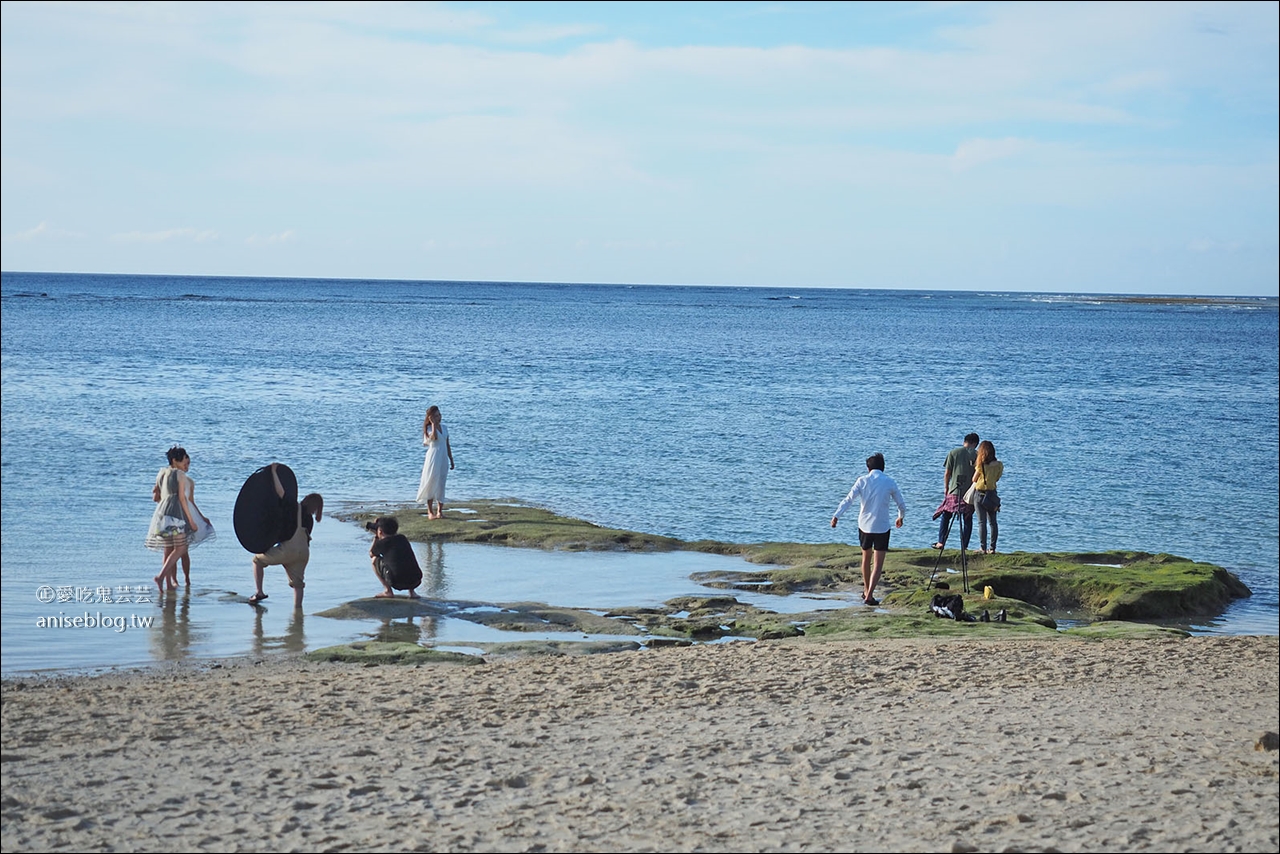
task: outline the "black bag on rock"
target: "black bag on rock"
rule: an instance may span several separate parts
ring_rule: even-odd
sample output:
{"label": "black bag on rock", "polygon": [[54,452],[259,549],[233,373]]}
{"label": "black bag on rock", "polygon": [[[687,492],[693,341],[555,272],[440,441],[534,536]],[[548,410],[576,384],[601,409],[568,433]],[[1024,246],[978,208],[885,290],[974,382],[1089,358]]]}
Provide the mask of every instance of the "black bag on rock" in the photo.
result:
{"label": "black bag on rock", "polygon": [[963,597],[957,594],[945,595],[937,594],[932,597],[931,609],[935,616],[961,621],[965,620]]}

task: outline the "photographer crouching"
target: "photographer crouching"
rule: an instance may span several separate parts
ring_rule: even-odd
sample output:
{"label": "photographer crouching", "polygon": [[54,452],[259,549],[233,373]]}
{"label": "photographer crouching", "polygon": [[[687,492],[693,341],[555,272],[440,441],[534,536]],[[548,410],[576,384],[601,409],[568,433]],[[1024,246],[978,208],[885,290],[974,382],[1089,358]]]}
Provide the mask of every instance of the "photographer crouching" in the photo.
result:
{"label": "photographer crouching", "polygon": [[416,591],[424,577],[410,542],[404,535],[398,533],[398,521],[395,517],[385,516],[365,524],[366,529],[374,533],[375,537],[370,549],[370,554],[373,571],[384,588],[384,592],[376,594],[374,598],[395,598],[394,590],[406,590],[410,599],[420,598]]}

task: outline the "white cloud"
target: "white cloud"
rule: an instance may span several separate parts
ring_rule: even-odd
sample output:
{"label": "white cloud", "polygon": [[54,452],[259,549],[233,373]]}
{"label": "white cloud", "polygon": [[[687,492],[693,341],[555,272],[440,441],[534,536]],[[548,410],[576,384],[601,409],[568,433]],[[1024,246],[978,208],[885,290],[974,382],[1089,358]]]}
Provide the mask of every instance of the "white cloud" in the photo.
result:
{"label": "white cloud", "polygon": [[30,229],[12,234],[6,235],[4,239],[10,241],[27,242],[40,237],[49,235],[51,231],[48,226],[47,222],[42,222]]}
{"label": "white cloud", "polygon": [[23,243],[67,237],[78,238],[84,236],[77,232],[53,228],[46,221],[42,221],[35,227],[2,236],[5,242]]}
{"label": "white cloud", "polygon": [[260,236],[256,233],[245,239],[245,243],[251,245],[270,245],[283,243],[291,241],[297,236],[297,232],[292,229],[288,229],[282,232]]}
{"label": "white cloud", "polygon": [[[603,40],[560,55],[418,40],[413,33],[483,32],[490,21],[417,4],[264,4],[230,8],[200,4],[189,14],[169,6],[107,7],[111,14],[92,4],[79,7],[84,69],[92,71],[53,99],[17,88],[5,91],[36,111],[148,114],[163,108],[182,126],[265,121],[267,127],[310,128],[397,121],[416,115],[500,110],[562,116],[605,98],[653,120],[673,116],[667,104],[724,112],[725,101],[772,112],[786,107],[820,122],[827,111],[909,126],[943,127],[965,120],[1030,119],[1067,122],[1133,122],[1128,106],[1116,99],[1186,78],[1178,63],[1160,53],[1159,37],[1188,15],[1162,7],[1143,13],[1129,7],[993,7],[988,21],[946,31],[948,42],[936,49],[692,46],[647,48],[622,39]],[[595,26],[569,24],[498,33],[504,39],[524,31],[527,44],[590,34]],[[243,84],[223,94],[199,89],[201,78],[209,74],[238,76]],[[5,53],[22,62],[46,66],[36,47],[9,46]],[[1222,59],[1231,42],[1215,36],[1197,49]],[[54,64],[46,68],[56,78],[70,73]],[[227,35],[216,40],[205,35],[211,28]],[[102,42],[118,46],[102,55]]]}
{"label": "white cloud", "polygon": [[[658,270],[675,234],[704,279],[714,279],[728,240],[762,243],[772,227],[801,264],[815,254],[807,241],[838,223],[878,228],[871,252],[952,229],[956,219],[1019,229],[1040,246],[1062,241],[1064,233],[1161,234],[1170,253],[1228,251],[1201,235],[1241,235],[1256,251],[1275,224],[1276,4],[973,4],[902,7],[914,30],[898,42],[875,43],[826,31],[808,45],[706,44],[680,33],[664,42],[640,42],[633,31],[576,23],[521,23],[502,4],[462,9],[434,3],[8,4],[3,5],[4,214],[6,222],[204,222],[211,227],[114,234],[120,257],[150,243],[217,240],[219,233],[251,236],[233,243],[254,263],[291,254],[244,248],[283,244],[331,249],[350,239],[352,265],[429,250],[490,269],[498,243],[515,276],[530,253],[583,235],[593,253],[648,252]],[[54,245],[43,225],[5,237],[7,257]],[[857,5],[836,5],[804,13],[858,16]],[[678,32],[678,16],[668,14],[661,26],[637,32]],[[754,15],[764,7],[743,5],[721,15]]]}
{"label": "white cloud", "polygon": [[199,230],[192,228],[176,228],[149,232],[136,231],[112,234],[110,239],[115,242],[128,243],[162,243],[177,240],[189,240],[199,243],[209,242],[218,239],[217,231],[207,229]]}
{"label": "white cloud", "polygon": [[584,37],[601,32],[603,28],[597,25],[571,24],[564,25],[530,26],[512,30],[499,31],[494,36],[495,41],[511,44],[544,44],[574,38]]}

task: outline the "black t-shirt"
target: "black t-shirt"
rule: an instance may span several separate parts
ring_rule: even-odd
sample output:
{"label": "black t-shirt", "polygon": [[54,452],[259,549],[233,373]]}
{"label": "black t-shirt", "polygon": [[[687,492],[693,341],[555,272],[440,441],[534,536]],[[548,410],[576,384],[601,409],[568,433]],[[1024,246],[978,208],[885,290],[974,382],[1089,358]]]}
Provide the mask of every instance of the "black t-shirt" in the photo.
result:
{"label": "black t-shirt", "polygon": [[390,537],[374,540],[370,552],[372,556],[380,556],[387,574],[387,583],[395,590],[412,590],[421,584],[423,575],[410,542],[403,534],[397,534]]}

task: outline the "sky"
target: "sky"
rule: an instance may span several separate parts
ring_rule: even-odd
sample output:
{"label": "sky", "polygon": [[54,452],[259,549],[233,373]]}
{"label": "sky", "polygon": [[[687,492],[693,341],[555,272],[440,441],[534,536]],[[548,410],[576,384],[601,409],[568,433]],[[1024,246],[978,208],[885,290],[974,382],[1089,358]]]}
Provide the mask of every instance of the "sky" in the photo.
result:
{"label": "sky", "polygon": [[3,270],[249,276],[1277,296],[1280,292],[1278,3],[297,3],[3,3],[0,25],[0,266]]}

